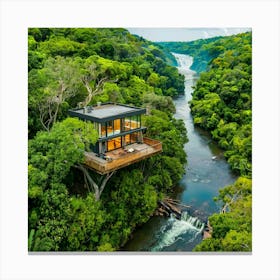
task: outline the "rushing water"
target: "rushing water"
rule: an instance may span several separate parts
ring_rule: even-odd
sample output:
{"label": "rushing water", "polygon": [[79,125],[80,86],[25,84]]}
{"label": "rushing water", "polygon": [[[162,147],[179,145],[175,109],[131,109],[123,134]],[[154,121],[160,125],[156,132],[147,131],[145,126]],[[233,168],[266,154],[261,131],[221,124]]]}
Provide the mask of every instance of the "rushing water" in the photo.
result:
{"label": "rushing water", "polygon": [[182,96],[175,100],[176,112],[175,117],[184,121],[187,128],[189,141],[184,147],[187,153],[188,159],[188,163],[186,167],[186,173],[175,190],[174,197],[183,203],[191,206],[191,211],[183,213],[181,220],[176,219],[172,216],[169,218],[157,217],[153,217],[144,225],[135,231],[130,241],[121,250],[128,251],[191,251],[202,239],[203,224],[202,221],[206,221],[208,216],[218,211],[218,207],[212,198],[218,194],[219,188],[234,182],[236,178],[231,172],[222,152],[211,139],[208,133],[194,126],[188,102],[192,98],[191,94],[197,78],[197,73],[189,69],[192,63],[192,57],[180,54],[174,54],[178,63],[178,69],[185,77],[185,95]]}

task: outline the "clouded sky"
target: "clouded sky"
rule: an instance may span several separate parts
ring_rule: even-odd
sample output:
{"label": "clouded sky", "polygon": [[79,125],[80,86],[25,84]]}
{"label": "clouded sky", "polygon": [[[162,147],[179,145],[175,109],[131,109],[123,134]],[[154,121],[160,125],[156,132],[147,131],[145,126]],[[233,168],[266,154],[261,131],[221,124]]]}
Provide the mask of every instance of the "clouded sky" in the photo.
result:
{"label": "clouded sky", "polygon": [[126,28],[132,33],[141,36],[151,41],[190,41],[203,38],[208,38],[218,36],[225,36],[244,32],[252,30],[249,28]]}

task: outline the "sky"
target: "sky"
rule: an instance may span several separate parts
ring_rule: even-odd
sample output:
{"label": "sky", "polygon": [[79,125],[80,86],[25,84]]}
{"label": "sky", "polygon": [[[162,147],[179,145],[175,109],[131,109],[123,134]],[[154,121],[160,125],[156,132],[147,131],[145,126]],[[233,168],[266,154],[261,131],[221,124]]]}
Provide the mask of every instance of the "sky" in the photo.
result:
{"label": "sky", "polygon": [[224,36],[241,33],[252,30],[249,28],[243,28],[127,28],[130,32],[130,33],[138,35],[148,40],[156,42],[161,41],[191,41],[199,39],[204,39],[212,37],[220,36]]}

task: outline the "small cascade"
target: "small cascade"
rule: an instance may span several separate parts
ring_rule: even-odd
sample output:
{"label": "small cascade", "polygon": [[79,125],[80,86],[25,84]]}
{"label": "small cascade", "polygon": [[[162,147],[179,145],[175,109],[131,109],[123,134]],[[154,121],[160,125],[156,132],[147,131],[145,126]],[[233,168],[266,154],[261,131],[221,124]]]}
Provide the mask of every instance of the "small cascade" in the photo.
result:
{"label": "small cascade", "polygon": [[205,225],[205,224],[196,217],[191,216],[187,211],[186,211],[182,213],[181,220],[188,222],[190,224],[200,232],[204,229]]}
{"label": "small cascade", "polygon": [[[187,240],[188,243],[193,242],[196,237],[201,233],[202,233],[205,226],[206,225],[196,217],[191,216],[187,211],[183,211],[181,215],[181,219],[177,219],[175,215],[171,214],[169,219],[167,223],[160,229],[158,236],[159,238],[155,245],[151,249],[151,251],[161,251],[165,249],[163,248],[170,247],[178,241]],[[188,235],[188,239],[184,238],[185,235]]]}

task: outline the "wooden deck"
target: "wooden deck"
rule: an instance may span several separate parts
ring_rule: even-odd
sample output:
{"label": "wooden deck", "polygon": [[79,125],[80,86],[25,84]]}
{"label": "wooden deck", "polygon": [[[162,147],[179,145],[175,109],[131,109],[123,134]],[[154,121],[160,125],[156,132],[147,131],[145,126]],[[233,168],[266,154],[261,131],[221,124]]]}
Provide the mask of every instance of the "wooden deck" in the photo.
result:
{"label": "wooden deck", "polygon": [[96,172],[103,175],[108,173],[119,169],[137,162],[162,152],[162,144],[160,141],[144,137],[143,139],[143,143],[136,143],[129,145],[124,148],[122,148],[112,151],[106,153],[106,159],[98,157],[95,153],[91,152],[85,152],[85,165],[92,169]]}

